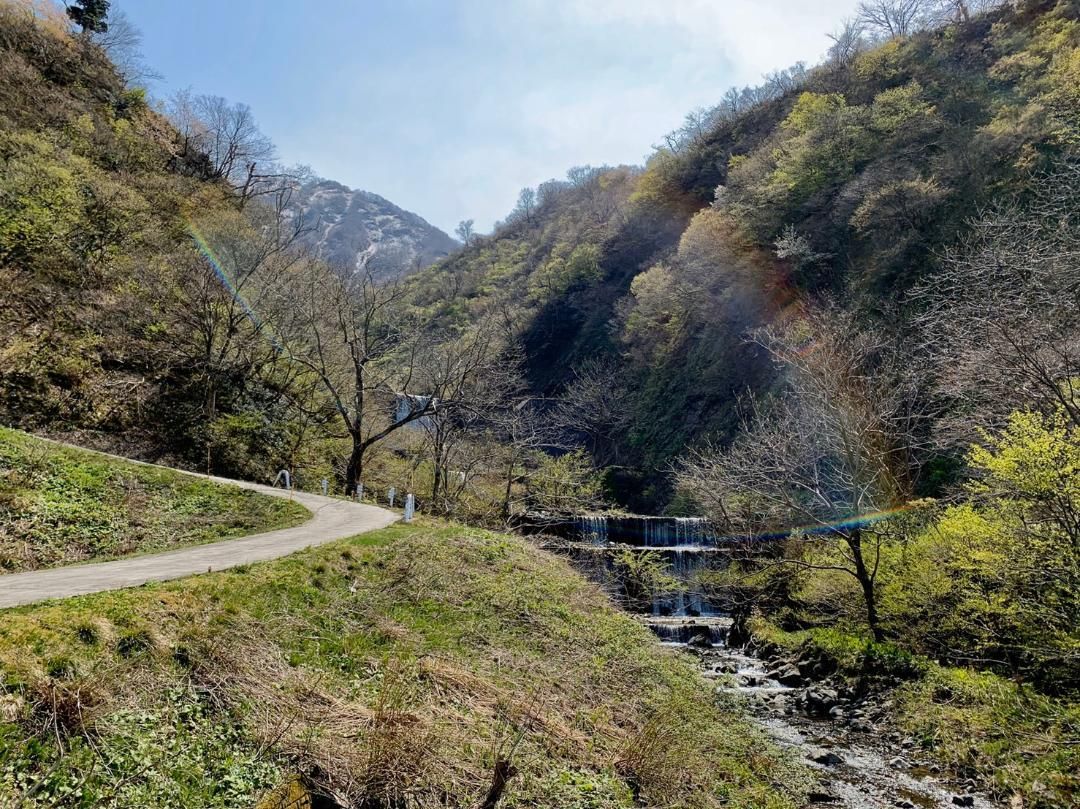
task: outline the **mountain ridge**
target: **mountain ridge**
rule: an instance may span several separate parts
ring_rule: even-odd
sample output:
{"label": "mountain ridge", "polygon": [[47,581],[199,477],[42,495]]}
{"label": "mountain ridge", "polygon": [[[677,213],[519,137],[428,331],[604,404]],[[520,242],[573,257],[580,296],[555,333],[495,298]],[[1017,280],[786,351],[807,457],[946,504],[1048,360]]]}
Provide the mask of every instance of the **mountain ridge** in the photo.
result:
{"label": "mountain ridge", "polygon": [[304,241],[320,258],[341,269],[350,268],[354,271],[366,267],[378,278],[401,277],[426,267],[456,250],[460,245],[447,234],[418,215],[399,206],[379,194],[361,189],[354,189],[335,180],[320,178],[301,187],[292,203],[293,210],[304,217],[305,224],[313,229]]}

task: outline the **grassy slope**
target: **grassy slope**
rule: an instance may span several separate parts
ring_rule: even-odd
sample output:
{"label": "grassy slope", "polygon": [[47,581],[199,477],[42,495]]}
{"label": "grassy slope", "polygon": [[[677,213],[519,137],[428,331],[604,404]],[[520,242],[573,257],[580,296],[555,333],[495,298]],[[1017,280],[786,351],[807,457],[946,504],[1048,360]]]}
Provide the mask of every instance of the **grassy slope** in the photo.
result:
{"label": "grassy slope", "polygon": [[395,527],[242,570],[6,612],[0,621],[0,669],[7,694],[0,695],[0,804],[34,793],[26,806],[69,806],[246,807],[280,779],[298,771],[357,805],[391,805],[407,794],[411,805],[475,806],[489,788],[494,754],[510,756],[516,769],[500,806],[612,807],[633,805],[635,791],[646,805],[784,807],[799,805],[804,773],[765,745],[728,704],[719,703],[689,660],[660,648],[647,630],[610,606],[606,598],[562,561],[515,538],[439,523]]}
{"label": "grassy slope", "polygon": [[234,487],[204,481],[169,470],[121,462],[89,452],[61,447],[16,431],[0,428],[0,571],[26,570],[94,560],[101,560],[207,542],[298,524],[310,516],[301,505]]}
{"label": "grassy slope", "polygon": [[1052,700],[1033,689],[989,673],[943,666],[924,658],[915,657],[889,644],[879,644],[831,629],[784,632],[764,622],[756,622],[754,636],[793,651],[824,654],[837,662],[841,673],[854,682],[868,670],[885,674],[894,673],[906,679],[893,694],[893,724],[901,731],[912,736],[926,752],[962,776],[974,775],[989,784],[1001,798],[1018,794],[1026,807],[1054,807],[1072,805],[1080,798],[1080,705]]}

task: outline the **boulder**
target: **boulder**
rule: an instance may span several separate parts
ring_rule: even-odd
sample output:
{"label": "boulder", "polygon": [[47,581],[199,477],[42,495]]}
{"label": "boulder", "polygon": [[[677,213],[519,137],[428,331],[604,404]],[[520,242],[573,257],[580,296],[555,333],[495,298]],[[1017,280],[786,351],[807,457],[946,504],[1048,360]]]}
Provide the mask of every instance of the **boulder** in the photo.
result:
{"label": "boulder", "polygon": [[845,763],[844,759],[838,755],[830,751],[829,751],[813,756],[811,760],[819,764],[826,766],[839,766]]}
{"label": "boulder", "polygon": [[793,687],[798,686],[803,684],[805,680],[797,667],[790,663],[786,663],[774,670],[769,672],[769,676],[784,685]]}
{"label": "boulder", "polygon": [[811,688],[806,690],[805,699],[805,704],[807,713],[812,716],[827,716],[832,708],[837,707],[839,699],[837,692],[831,689],[825,688]]}
{"label": "boulder", "polygon": [[694,635],[689,639],[688,644],[689,646],[697,648],[711,648],[712,644],[711,640],[708,634],[704,633],[699,633]]}

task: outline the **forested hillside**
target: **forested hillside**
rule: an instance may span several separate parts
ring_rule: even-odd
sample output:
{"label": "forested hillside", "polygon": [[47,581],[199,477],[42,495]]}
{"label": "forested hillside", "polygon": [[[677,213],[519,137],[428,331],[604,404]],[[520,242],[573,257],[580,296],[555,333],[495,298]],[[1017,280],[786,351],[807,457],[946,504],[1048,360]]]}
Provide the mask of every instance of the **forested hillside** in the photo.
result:
{"label": "forested hillside", "polygon": [[913,300],[913,290],[937,280],[949,259],[983,231],[974,222],[987,206],[1015,200],[1020,207],[1066,165],[1077,149],[1078,8],[1071,2],[1028,2],[938,24],[908,36],[886,37],[866,26],[848,25],[822,65],[776,72],[760,87],[728,92],[716,108],[689,114],[686,126],[669,136],[643,169],[577,168],[567,178],[524,191],[518,207],[492,237],[475,238],[465,251],[428,271],[418,286],[418,303],[433,317],[459,321],[491,300],[512,308],[521,336],[529,385],[536,394],[579,396],[599,377],[608,396],[619,401],[590,407],[602,424],[585,425],[597,465],[624,467],[612,476],[616,497],[637,509],[661,509],[672,497],[665,469],[686,447],[730,439],[747,413],[739,400],[777,384],[775,364],[751,334],[756,327],[785,322],[811,302],[829,300],[905,344],[916,361],[915,317],[927,302]]}
{"label": "forested hillside", "polygon": [[[386,250],[368,250],[377,260],[356,264],[369,243],[325,257],[341,263],[350,254],[351,282],[319,258],[316,247],[332,223],[310,205],[310,171],[281,165],[247,105],[183,92],[164,102],[151,102],[138,83],[138,34],[122,16],[113,28],[74,30],[63,8],[50,3],[2,0],[0,15],[0,267],[6,290],[0,302],[0,421],[137,456],[234,476],[265,479],[281,467],[310,470],[307,480],[344,475],[351,430],[342,427],[326,384],[333,373],[312,360],[313,317],[321,316],[320,296],[397,271],[392,248],[426,227],[434,241],[402,261],[411,267],[449,249],[453,240],[397,208],[379,236]],[[386,428],[397,395],[409,391],[386,374],[371,383],[372,434]]]}

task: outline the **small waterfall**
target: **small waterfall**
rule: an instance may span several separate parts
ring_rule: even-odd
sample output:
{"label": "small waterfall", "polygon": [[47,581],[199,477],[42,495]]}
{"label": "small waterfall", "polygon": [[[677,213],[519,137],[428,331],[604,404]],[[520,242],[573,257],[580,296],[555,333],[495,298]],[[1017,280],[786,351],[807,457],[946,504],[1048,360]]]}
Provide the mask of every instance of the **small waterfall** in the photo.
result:
{"label": "small waterfall", "polygon": [[608,543],[608,517],[601,515],[597,516],[582,516],[577,519],[577,529],[582,539],[600,545]]}
{"label": "small waterfall", "polygon": [[696,579],[698,572],[703,570],[716,563],[718,558],[715,550],[698,546],[655,547],[654,551],[662,554],[664,559],[670,566],[670,574],[682,584],[683,588],[674,592],[653,594],[651,610],[653,616],[676,616],[707,617],[717,615],[716,608],[705,598],[700,584]]}
{"label": "small waterfall", "polygon": [[684,546],[706,546],[716,544],[716,536],[707,520],[700,517],[666,517],[606,515],[579,516],[572,524],[572,529],[580,539],[600,544],[611,542],[658,548],[670,548]]}
{"label": "small waterfall", "polygon": [[711,646],[725,645],[730,628],[730,621],[726,619],[707,619],[703,620],[659,618],[643,618],[644,623],[665,643],[684,644],[694,642],[703,644],[706,639]]}

